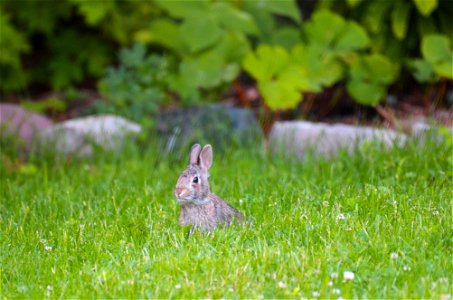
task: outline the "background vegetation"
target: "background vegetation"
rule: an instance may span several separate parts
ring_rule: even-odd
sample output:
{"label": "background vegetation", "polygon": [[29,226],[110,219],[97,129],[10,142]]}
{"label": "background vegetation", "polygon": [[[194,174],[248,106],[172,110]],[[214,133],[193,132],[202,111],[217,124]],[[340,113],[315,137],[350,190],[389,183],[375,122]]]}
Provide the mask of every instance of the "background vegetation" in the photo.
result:
{"label": "background vegetation", "polygon": [[[230,87],[240,74],[247,73],[255,80],[266,105],[273,110],[293,108],[303,99],[303,93],[318,93],[336,84],[343,85],[353,100],[366,105],[374,105],[385,99],[389,86],[396,85],[404,87],[417,82],[422,85],[452,80],[452,28],[448,19],[453,13],[452,1],[420,0],[376,1],[366,0],[302,1],[196,1],[189,4],[183,1],[92,1],[64,0],[57,3],[7,0],[0,3],[0,21],[2,33],[0,39],[0,70],[4,79],[0,83],[2,94],[25,96],[36,90],[49,89],[69,92],[74,87],[87,87],[98,88],[105,102],[97,105],[96,110],[117,112],[139,121],[143,114],[153,113],[163,103],[178,101],[181,105],[218,100],[220,92]],[[63,97],[62,101],[69,101],[71,97]]]}

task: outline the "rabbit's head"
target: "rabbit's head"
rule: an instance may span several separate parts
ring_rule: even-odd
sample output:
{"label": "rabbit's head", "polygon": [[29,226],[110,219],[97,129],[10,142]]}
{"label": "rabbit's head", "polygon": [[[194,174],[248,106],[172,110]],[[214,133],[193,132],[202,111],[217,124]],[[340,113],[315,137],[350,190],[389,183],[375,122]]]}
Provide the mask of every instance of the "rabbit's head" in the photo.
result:
{"label": "rabbit's head", "polygon": [[208,196],[210,192],[208,178],[208,171],[212,164],[213,158],[213,154],[211,145],[204,145],[203,150],[199,144],[194,144],[191,149],[189,163],[188,167],[182,172],[178,179],[175,190],[175,195],[179,203],[184,204],[195,204],[200,205],[206,203],[208,200]]}

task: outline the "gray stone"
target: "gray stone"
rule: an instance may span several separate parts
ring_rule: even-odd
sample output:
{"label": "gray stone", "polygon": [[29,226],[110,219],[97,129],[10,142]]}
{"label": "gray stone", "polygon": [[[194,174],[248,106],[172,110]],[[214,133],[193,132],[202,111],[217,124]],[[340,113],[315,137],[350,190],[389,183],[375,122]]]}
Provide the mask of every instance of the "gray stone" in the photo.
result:
{"label": "gray stone", "polygon": [[406,135],[398,133],[391,130],[362,127],[340,124],[332,125],[321,123],[314,123],[302,121],[288,121],[284,122],[276,122],[273,127],[269,137],[269,145],[272,152],[274,153],[282,151],[286,154],[294,155],[301,158],[309,148],[316,154],[329,157],[337,154],[340,149],[343,149],[350,153],[365,142],[376,141],[380,142],[387,147],[392,147],[395,145],[402,145],[407,138]]}
{"label": "gray stone", "polygon": [[426,138],[426,136],[430,135],[434,138],[442,138],[442,134],[438,130],[443,127],[445,131],[450,133],[453,137],[453,127],[444,127],[437,123],[437,124],[432,120],[427,119],[422,117],[420,118],[410,118],[402,121],[400,125],[403,131],[408,132],[412,137],[417,138]]}
{"label": "gray stone", "polygon": [[116,151],[121,149],[126,142],[128,137],[136,135],[142,131],[141,126],[137,124],[120,117],[112,115],[99,115],[87,117],[72,119],[55,125],[46,129],[42,137],[42,144],[49,149],[54,150],[58,153],[66,155],[87,156],[92,155],[94,146],[107,150]]}
{"label": "gray stone", "polygon": [[12,104],[0,104],[0,134],[1,138],[12,137],[19,146],[23,145],[26,150],[30,150],[36,137],[39,132],[52,125],[53,123],[50,119],[40,114],[29,111],[24,109],[18,105]]}
{"label": "gray stone", "polygon": [[161,138],[164,149],[166,153],[174,153],[179,157],[185,157],[192,143],[208,143],[212,144],[216,152],[225,150],[229,150],[234,146],[242,146],[246,147],[259,145],[263,145],[263,133],[255,117],[251,111],[247,109],[230,107],[222,105],[211,105],[207,106],[203,106],[180,108],[161,113],[157,119],[157,133]]}

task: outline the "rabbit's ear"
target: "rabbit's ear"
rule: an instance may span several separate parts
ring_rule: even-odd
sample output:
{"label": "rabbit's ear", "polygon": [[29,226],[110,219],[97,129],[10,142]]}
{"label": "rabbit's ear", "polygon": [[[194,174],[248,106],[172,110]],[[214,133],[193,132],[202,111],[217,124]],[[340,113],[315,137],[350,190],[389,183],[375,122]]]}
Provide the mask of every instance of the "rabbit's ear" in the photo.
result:
{"label": "rabbit's ear", "polygon": [[201,146],[198,144],[194,144],[191,149],[190,156],[189,164],[198,164],[198,160],[201,150]]}
{"label": "rabbit's ear", "polygon": [[210,144],[208,144],[204,146],[201,152],[199,157],[200,159],[200,165],[202,169],[207,170],[211,167],[213,159],[213,153],[212,148]]}

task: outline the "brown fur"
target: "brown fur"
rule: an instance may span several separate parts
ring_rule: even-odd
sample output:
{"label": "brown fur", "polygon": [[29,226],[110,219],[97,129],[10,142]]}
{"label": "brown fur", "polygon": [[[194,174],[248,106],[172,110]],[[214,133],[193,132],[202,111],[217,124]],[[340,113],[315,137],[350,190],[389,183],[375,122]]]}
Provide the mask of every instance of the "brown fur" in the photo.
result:
{"label": "brown fur", "polygon": [[200,205],[194,204],[182,204],[179,219],[180,226],[192,225],[196,229],[200,229],[209,231],[214,230],[219,226],[223,226],[228,227],[235,220],[239,222],[243,222],[243,215],[220,198],[212,194],[208,195],[209,201],[205,204]]}
{"label": "brown fur", "polygon": [[214,230],[220,226],[228,227],[235,220],[241,223],[244,219],[243,215],[220,198],[210,192],[208,177],[208,170],[212,163],[212,149],[210,145],[206,145],[201,151],[201,146],[197,144],[192,147],[190,158],[189,165],[181,174],[176,185],[175,191],[175,195],[181,205],[179,220],[181,226],[191,225],[193,230],[199,230],[210,231]]}

